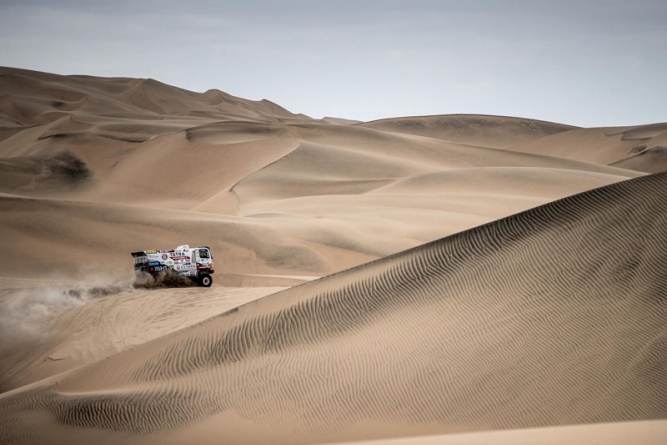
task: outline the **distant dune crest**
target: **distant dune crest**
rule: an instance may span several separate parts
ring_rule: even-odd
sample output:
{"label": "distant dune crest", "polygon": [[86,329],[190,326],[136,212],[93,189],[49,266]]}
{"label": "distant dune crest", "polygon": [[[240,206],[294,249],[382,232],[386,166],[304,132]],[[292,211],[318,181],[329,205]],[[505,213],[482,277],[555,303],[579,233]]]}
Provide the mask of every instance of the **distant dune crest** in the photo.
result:
{"label": "distant dune crest", "polygon": [[541,138],[549,135],[571,130],[577,127],[536,120],[498,116],[468,115],[444,115],[442,116],[426,116],[385,119],[365,123],[364,126],[383,130],[429,137],[451,141],[498,148],[504,148]]}

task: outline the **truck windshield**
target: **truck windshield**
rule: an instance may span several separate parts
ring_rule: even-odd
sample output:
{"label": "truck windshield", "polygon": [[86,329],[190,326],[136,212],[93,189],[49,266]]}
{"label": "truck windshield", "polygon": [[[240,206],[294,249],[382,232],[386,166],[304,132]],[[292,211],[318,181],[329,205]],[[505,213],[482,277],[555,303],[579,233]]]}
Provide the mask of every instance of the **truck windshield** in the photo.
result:
{"label": "truck windshield", "polygon": [[200,248],[199,253],[200,258],[210,258],[210,255],[208,250],[206,249],[201,249]]}

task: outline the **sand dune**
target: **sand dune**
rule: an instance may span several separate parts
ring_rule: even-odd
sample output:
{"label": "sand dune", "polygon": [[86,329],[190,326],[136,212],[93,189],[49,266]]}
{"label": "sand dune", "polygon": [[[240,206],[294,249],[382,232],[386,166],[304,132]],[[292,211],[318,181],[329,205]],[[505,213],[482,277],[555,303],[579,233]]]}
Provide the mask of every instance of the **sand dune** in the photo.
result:
{"label": "sand dune", "polygon": [[[529,445],[538,443],[543,445],[562,444],[595,445],[602,443],[607,444],[626,444],[630,443],[661,444],[667,436],[667,421],[653,421],[626,422],[528,429],[479,433],[440,435],[373,441],[355,442],[356,444],[373,445],[462,445],[495,444]],[[350,441],[345,445],[353,445]]]}
{"label": "sand dune", "polygon": [[7,391],[106,357],[191,325],[218,313],[227,311],[247,302],[284,289],[280,287],[269,288],[255,287],[215,287],[205,294],[195,287],[164,289],[134,289],[128,276],[90,276],[84,281],[51,280],[48,286],[42,280],[0,279],[3,289],[0,298],[1,325],[0,332],[3,338],[0,342],[0,391]]}
{"label": "sand dune", "polygon": [[[665,174],[644,175],[664,169],[665,124],[617,128],[586,129],[528,119],[472,115],[408,117],[364,123],[338,118],[311,119],[270,102],[241,99],[214,89],[200,94],[147,79],[64,76],[0,67],[0,248],[4,258],[0,275],[0,392],[0,443],[218,443],[316,443],[403,438],[410,443],[446,440],[455,443],[591,440],[615,435],[649,443],[665,424],[645,421],[665,418],[664,356],[665,276]],[[183,243],[211,246],[216,265],[213,288],[132,289],[130,250],[171,248]],[[611,422],[584,430],[575,425]]]}
{"label": "sand dune", "polygon": [[631,170],[649,173],[654,173],[667,170],[667,124],[662,123],[627,127],[581,128],[533,120],[493,116],[459,115],[444,115],[387,119],[360,124],[362,126],[397,133],[423,136],[455,142],[463,143],[568,159],[590,163],[614,166]]}
{"label": "sand dune", "polygon": [[543,154],[576,160],[620,167],[643,172],[654,173],[667,170],[667,124],[652,124],[632,127],[577,129],[552,135],[539,140],[515,146],[511,149],[523,152]]}
{"label": "sand dune", "polygon": [[666,261],[665,213],[667,174],[658,174],[612,185],[560,200],[405,252],[267,297],[104,360],[0,396],[3,441],[36,443],[54,435],[67,442],[179,443],[187,438],[206,444],[224,437],[235,443],[255,443],[270,438],[273,443],[306,443],[575,424],[663,419],[666,414],[664,305],[667,281],[660,265]]}
{"label": "sand dune", "polygon": [[[27,264],[38,265],[41,272],[88,273],[126,267],[126,252],[143,248],[166,248],[184,241],[211,245],[228,276],[258,275],[321,276],[375,259],[578,192],[638,176],[629,170],[534,154],[492,148],[569,129],[562,125],[519,119],[471,116],[423,118],[434,125],[446,122],[458,142],[381,130],[374,125],[352,125],[340,119],[334,124],[293,114],[268,102],[247,101],[218,92],[194,93],[150,80],[62,76],[5,68],[1,69],[0,88],[6,103],[23,104],[32,111],[20,115],[4,110],[16,122],[3,130],[0,142],[0,192],[14,197],[1,200],[0,228],[13,236],[0,240],[0,247],[20,259],[7,265],[7,274],[33,275]],[[103,259],[94,256],[94,252],[105,251]],[[53,105],[55,100],[72,104]],[[40,200],[20,200],[21,196]]]}
{"label": "sand dune", "polygon": [[69,114],[86,114],[120,116],[127,115],[136,117],[146,114],[149,120],[152,116],[177,115],[208,117],[217,120],[262,120],[267,122],[300,117],[267,100],[252,101],[232,96],[218,90],[210,90],[204,93],[196,93],[161,83],[153,79],[101,78],[89,76],[64,76],[21,69],[1,67],[0,72],[0,94],[3,98],[0,107],[6,121],[11,121],[15,125],[33,125],[53,121]]}
{"label": "sand dune", "polygon": [[0,241],[0,246],[12,260],[5,265],[3,273],[13,276],[47,278],[53,274],[81,278],[88,274],[102,273],[113,274],[131,271],[131,258],[128,253],[146,246],[173,248],[174,240],[188,239],[194,245],[211,245],[218,271],[216,276],[222,283],[226,274],[261,273],[295,275],[295,270],[307,275],[347,263],[348,267],[368,259],[351,251],[346,257],[339,258],[336,265],[330,265],[316,250],[288,240],[278,229],[262,221],[245,223],[231,217],[142,207],[14,197],[0,197],[0,220],[5,234]]}
{"label": "sand dune", "polygon": [[361,124],[362,126],[387,131],[423,136],[455,142],[459,142],[489,147],[505,148],[533,140],[538,140],[546,136],[571,130],[577,127],[536,120],[498,116],[468,115],[444,115],[442,116],[421,116],[384,119]]}

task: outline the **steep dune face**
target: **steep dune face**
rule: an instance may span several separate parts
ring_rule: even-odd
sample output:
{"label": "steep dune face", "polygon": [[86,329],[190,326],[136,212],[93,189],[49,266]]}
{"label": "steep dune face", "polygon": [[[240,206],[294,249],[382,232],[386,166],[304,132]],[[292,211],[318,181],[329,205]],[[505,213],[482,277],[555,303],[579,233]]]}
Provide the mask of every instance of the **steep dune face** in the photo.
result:
{"label": "steep dune face", "polygon": [[630,180],[576,195],[255,301],[194,326],[107,359],[0,396],[0,438],[6,443],[40,443],[50,436],[69,443],[179,443],[194,438],[201,443],[215,443],[221,436],[234,443],[255,443],[271,438],[273,443],[305,443],[600,422],[660,419],[667,415],[666,350],[667,276],[662,266],[667,260],[667,177],[667,173]]}

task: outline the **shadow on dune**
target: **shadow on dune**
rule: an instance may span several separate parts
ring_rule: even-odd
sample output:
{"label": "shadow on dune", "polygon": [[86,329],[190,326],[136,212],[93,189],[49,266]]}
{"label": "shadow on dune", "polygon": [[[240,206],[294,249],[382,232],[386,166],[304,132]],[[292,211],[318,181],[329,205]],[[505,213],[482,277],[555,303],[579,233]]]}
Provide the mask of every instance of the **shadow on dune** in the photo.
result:
{"label": "shadow on dune", "polygon": [[[656,419],[667,417],[667,272],[667,173],[622,182],[567,198],[276,294],[43,384],[28,391],[16,391],[0,399],[0,440],[19,441],[35,428],[27,413],[46,410],[58,421],[40,430],[42,435],[68,431],[71,426],[147,434],[133,438],[138,442],[156,432],[173,431],[220,412],[233,413],[253,426],[239,434],[234,422],[215,422],[209,437],[240,437],[247,442],[257,441],[268,431],[284,443],[308,443],[322,437],[332,440],[383,438],[382,430],[401,425],[403,435]],[[380,428],[354,429],[359,422],[371,422]]]}

